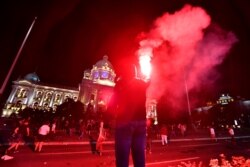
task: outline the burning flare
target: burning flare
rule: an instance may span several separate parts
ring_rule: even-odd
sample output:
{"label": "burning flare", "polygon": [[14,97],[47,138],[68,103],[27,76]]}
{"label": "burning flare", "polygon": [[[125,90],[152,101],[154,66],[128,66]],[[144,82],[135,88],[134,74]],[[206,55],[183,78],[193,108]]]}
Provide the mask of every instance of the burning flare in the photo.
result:
{"label": "burning flare", "polygon": [[139,61],[141,72],[142,77],[147,80],[150,78],[152,68],[151,64],[152,50],[150,49],[144,49],[142,50],[143,49],[139,50],[138,55],[139,53]]}

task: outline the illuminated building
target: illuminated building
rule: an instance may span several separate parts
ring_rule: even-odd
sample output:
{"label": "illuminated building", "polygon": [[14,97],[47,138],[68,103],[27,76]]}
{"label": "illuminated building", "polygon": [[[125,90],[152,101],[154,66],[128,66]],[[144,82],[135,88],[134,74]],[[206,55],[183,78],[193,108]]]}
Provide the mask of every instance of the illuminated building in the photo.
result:
{"label": "illuminated building", "polygon": [[231,102],[235,101],[234,100],[232,97],[227,94],[225,95],[226,94],[222,94],[217,102],[217,104],[225,105],[230,103]]}
{"label": "illuminated building", "polygon": [[8,98],[4,108],[3,111],[3,116],[8,116],[12,114],[13,113],[18,113],[19,110],[28,107],[36,109],[42,109],[51,110],[49,109],[55,110],[57,105],[59,105],[63,103],[67,98],[71,98],[75,100],[77,100],[79,92],[78,90],[73,88],[57,87],[42,83],[41,83],[39,78],[36,73],[31,73],[26,75],[23,79],[19,79],[15,81],[13,81],[12,90]]}
{"label": "illuminated building", "polygon": [[112,64],[108,61],[108,57],[104,56],[102,60],[98,61],[93,67],[91,70],[85,70],[82,82],[79,87],[80,88],[79,95],[79,101],[81,101],[86,107],[89,103],[90,104],[94,107],[94,111],[100,110],[98,111],[104,110],[106,109],[108,101],[109,101],[113,92],[113,89],[115,85],[115,79],[116,75],[113,68]]}
{"label": "illuminated building", "polygon": [[[57,106],[61,104],[69,98],[73,99],[74,101],[78,101],[82,102],[86,111],[88,105],[93,105],[94,112],[101,111],[105,111],[108,103],[113,93],[113,89],[115,85],[115,79],[116,75],[114,69],[112,65],[109,61],[107,56],[105,56],[100,60],[95,64],[94,64],[91,70],[85,70],[82,80],[78,88],[72,88],[60,86],[54,86],[42,83],[36,73],[31,73],[27,75],[22,79],[20,79],[13,81],[12,90],[7,100],[4,108],[2,114],[4,116],[9,116],[13,113],[18,113],[19,110],[28,107],[35,109],[50,110],[55,110]],[[156,107],[157,103],[155,100],[147,101],[147,118],[154,118],[156,125],[157,123],[157,116]]]}
{"label": "illuminated building", "polygon": [[63,103],[66,99],[70,98],[76,101],[78,100],[82,102],[86,107],[90,102],[93,106],[95,111],[99,109],[105,109],[108,101],[113,92],[113,88],[115,84],[114,80],[116,75],[111,64],[108,60],[108,56],[104,56],[102,60],[98,61],[91,70],[85,70],[84,75],[82,81],[83,82],[79,84],[79,88],[72,88],[61,86],[52,86],[48,84],[41,83],[39,78],[36,73],[27,74],[24,78],[13,81],[12,90],[7,100],[4,108],[2,114],[4,116],[8,116],[14,113],[18,113],[18,110],[28,107],[36,109],[55,110],[57,106]]}
{"label": "illuminated building", "polygon": [[149,100],[151,99],[147,99],[146,106],[146,117],[148,118],[152,118],[154,121],[155,126],[157,123],[158,125],[157,112],[157,100],[153,99]]}

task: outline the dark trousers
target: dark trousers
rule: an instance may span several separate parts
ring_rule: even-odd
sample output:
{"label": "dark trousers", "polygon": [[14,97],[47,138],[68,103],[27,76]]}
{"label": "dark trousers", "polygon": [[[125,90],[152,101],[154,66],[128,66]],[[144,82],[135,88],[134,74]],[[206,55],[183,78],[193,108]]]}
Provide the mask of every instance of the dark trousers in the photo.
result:
{"label": "dark trousers", "polygon": [[116,163],[116,167],[128,167],[129,165],[129,159],[130,151],[131,149],[133,162],[134,163],[134,167],[145,167],[145,151],[146,131],[146,121],[142,120],[140,121],[133,121],[126,123],[117,122],[117,124],[115,132],[115,147]]}
{"label": "dark trousers", "polygon": [[147,138],[146,143],[146,150],[149,152],[151,152],[152,144],[152,138],[150,137],[151,138]]}

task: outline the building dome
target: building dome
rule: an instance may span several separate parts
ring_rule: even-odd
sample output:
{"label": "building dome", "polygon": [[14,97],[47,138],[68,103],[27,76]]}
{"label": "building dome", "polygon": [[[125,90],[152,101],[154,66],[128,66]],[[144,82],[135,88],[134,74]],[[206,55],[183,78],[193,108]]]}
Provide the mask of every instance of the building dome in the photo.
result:
{"label": "building dome", "polygon": [[91,80],[92,80],[93,83],[101,84],[102,85],[113,86],[115,85],[114,80],[116,75],[113,68],[112,64],[108,61],[108,56],[104,55],[102,60],[100,60],[95,64],[91,70],[85,70],[84,73],[84,79]]}
{"label": "building dome", "polygon": [[108,60],[108,56],[106,55],[104,55],[102,60],[99,60],[94,66],[97,68],[101,68],[105,67],[113,70],[113,66],[112,65]]}
{"label": "building dome", "polygon": [[40,80],[37,74],[35,73],[30,73],[28,74],[24,77],[24,81],[25,80],[32,82],[40,82]]}

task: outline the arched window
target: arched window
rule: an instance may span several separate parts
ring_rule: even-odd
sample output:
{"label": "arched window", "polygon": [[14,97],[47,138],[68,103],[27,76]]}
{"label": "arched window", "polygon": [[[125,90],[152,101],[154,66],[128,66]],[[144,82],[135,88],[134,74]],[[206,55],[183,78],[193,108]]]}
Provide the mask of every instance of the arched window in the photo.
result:
{"label": "arched window", "polygon": [[37,91],[36,93],[35,100],[40,101],[42,97],[42,92],[41,91]]}
{"label": "arched window", "polygon": [[96,71],[94,72],[93,73],[93,79],[98,79],[99,77],[99,73],[100,72]]}
{"label": "arched window", "polygon": [[22,88],[20,88],[17,90],[16,97],[21,98],[26,98],[27,96],[27,90]]}
{"label": "arched window", "polygon": [[33,105],[34,108],[38,108],[39,104],[38,102],[34,102]]}
{"label": "arched window", "polygon": [[18,100],[15,105],[16,108],[21,108],[22,106],[22,101],[20,100]]}
{"label": "arched window", "polygon": [[109,75],[109,72],[107,71],[102,71],[101,76],[102,79],[108,79]]}
{"label": "arched window", "polygon": [[45,100],[46,102],[50,102],[52,98],[52,93],[50,92],[49,91],[46,95]]}
{"label": "arched window", "polygon": [[56,94],[55,101],[57,103],[59,103],[61,99],[61,94]]}

